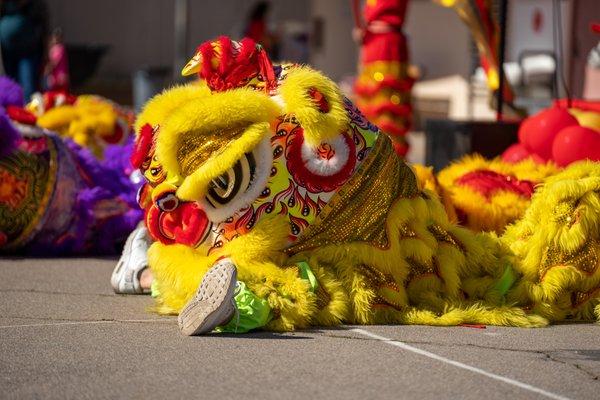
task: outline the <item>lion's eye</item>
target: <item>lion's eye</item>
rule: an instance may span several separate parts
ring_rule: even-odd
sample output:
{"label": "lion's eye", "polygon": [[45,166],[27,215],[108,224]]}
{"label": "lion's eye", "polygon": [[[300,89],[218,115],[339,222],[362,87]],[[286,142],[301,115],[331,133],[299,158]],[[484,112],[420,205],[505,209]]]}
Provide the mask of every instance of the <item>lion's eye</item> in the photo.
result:
{"label": "lion's eye", "polygon": [[168,212],[175,210],[178,206],[179,204],[179,200],[175,195],[174,193],[168,193],[156,201],[156,204],[159,209],[163,211]]}
{"label": "lion's eye", "polygon": [[222,190],[226,190],[228,188],[230,179],[229,180],[229,175],[231,170],[228,171],[228,172],[220,176],[212,181],[213,185],[213,187],[218,188]]}
{"label": "lion's eye", "polygon": [[239,194],[246,191],[254,178],[256,167],[255,159],[252,153],[247,153],[233,167],[223,174],[211,181],[210,187],[207,196],[209,203],[214,206],[223,205],[227,204]]}

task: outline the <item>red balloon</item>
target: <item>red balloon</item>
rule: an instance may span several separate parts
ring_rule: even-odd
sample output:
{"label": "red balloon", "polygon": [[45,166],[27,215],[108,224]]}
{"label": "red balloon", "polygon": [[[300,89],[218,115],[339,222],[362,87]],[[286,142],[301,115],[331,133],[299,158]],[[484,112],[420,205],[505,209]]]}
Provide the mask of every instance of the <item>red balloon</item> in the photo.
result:
{"label": "red balloon", "polygon": [[539,154],[532,153],[531,156],[532,159],[535,163],[540,164],[545,164],[549,161],[547,160],[545,160],[538,155]]}
{"label": "red balloon", "polygon": [[531,158],[535,163],[540,164],[545,164],[547,161],[543,159],[537,154],[533,153],[529,150],[521,143],[511,145],[509,148],[508,147],[502,155],[502,160],[507,163],[517,163],[526,159]]}
{"label": "red balloon", "polygon": [[579,160],[588,159],[594,161],[600,161],[600,133],[590,128],[579,126],[573,126],[562,129],[557,135],[554,141],[552,148],[553,157],[556,163],[561,166],[565,166],[571,163]]}
{"label": "red balloon", "polygon": [[567,127],[579,125],[577,119],[574,117],[564,108],[553,107],[544,110],[535,115],[524,120],[519,129],[519,140],[530,150],[540,156],[544,160],[549,160],[552,156],[552,147],[554,139],[560,130]]}
{"label": "red balloon", "polygon": [[521,143],[516,143],[507,148],[503,153],[501,157],[504,162],[511,163],[517,163],[531,156],[531,152]]}

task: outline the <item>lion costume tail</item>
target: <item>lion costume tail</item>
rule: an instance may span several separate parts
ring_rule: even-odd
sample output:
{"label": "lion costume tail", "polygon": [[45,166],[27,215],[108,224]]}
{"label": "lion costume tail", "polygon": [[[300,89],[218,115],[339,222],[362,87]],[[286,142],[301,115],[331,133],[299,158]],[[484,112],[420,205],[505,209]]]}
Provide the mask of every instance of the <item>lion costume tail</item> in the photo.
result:
{"label": "lion costume tail", "polygon": [[405,324],[413,324],[439,326],[455,326],[465,324],[476,324],[502,326],[531,327],[542,327],[547,325],[548,321],[544,318],[534,314],[527,314],[523,309],[516,307],[492,307],[479,304],[472,304],[464,307],[451,307],[441,314],[426,310],[414,308],[406,311],[399,322]]}
{"label": "lion costume tail", "polygon": [[543,187],[538,188],[524,217],[514,225],[508,227],[501,239],[510,248],[517,258],[515,269],[522,277],[507,294],[507,300],[529,308],[535,313],[553,321],[568,319],[587,320],[600,318],[600,164],[584,161],[572,165],[560,173],[546,180]]}

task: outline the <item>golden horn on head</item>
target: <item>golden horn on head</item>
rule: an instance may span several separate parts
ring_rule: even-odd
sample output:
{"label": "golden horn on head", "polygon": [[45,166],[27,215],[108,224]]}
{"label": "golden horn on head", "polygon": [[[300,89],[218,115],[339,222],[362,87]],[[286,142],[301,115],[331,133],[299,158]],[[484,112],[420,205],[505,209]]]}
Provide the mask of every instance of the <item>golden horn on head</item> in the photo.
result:
{"label": "golden horn on head", "polygon": [[197,52],[187,63],[182,70],[181,73],[182,76],[187,76],[195,74],[200,70],[200,68],[202,61],[202,56],[200,52]]}

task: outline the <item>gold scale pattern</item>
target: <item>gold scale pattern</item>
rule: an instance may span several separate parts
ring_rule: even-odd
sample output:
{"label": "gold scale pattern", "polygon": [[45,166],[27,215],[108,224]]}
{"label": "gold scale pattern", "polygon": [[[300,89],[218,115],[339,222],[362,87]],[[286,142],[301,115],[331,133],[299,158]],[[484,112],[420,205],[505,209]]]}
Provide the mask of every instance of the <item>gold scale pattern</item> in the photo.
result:
{"label": "gold scale pattern", "polygon": [[221,129],[209,132],[210,133],[191,131],[183,134],[181,142],[177,152],[177,159],[180,166],[182,176],[189,176],[204,163],[210,158],[217,155],[221,152],[232,142],[241,137],[245,129],[250,124],[246,123],[241,123],[236,127],[232,127],[225,129]]}
{"label": "gold scale pattern", "polygon": [[553,267],[559,265],[571,265],[579,270],[588,274],[593,274],[596,270],[600,262],[598,251],[600,247],[600,240],[589,240],[581,249],[572,253],[566,253],[554,246],[549,247],[546,251],[542,259],[542,265],[539,271],[540,280],[542,280],[547,271]]}
{"label": "gold scale pattern", "polygon": [[372,304],[385,305],[391,306],[397,308],[403,306],[399,304],[395,304],[378,293],[378,291],[384,288],[397,292],[400,291],[399,287],[394,278],[391,274],[386,274],[371,266],[364,264],[358,265],[358,269],[367,281],[371,287],[377,291],[375,297],[372,301]]}
{"label": "gold scale pattern", "polygon": [[355,242],[366,242],[383,249],[388,247],[388,239],[386,229],[386,218],[393,202],[400,197],[415,197],[419,192],[415,176],[408,166],[395,154],[388,138],[384,135],[380,135],[370,153],[347,183],[342,186],[322,210],[313,224],[306,229],[296,243],[285,251],[290,255],[327,245]]}
{"label": "gold scale pattern", "polygon": [[415,259],[411,257],[407,257],[407,261],[410,267],[410,271],[406,281],[409,282],[415,278],[419,276],[431,274],[437,274],[438,270],[437,265],[437,261],[435,257],[432,258],[430,262],[426,263],[420,262]]}
{"label": "gold scale pattern", "polygon": [[457,240],[451,233],[447,231],[439,225],[433,224],[428,227],[428,229],[432,234],[438,242],[446,243],[454,246],[461,250],[463,253],[466,252],[464,245]]}
{"label": "gold scale pattern", "polygon": [[597,298],[600,294],[600,288],[595,288],[587,292],[576,292],[572,293],[572,297],[571,300],[573,308],[578,308],[586,303],[590,300]]}
{"label": "gold scale pattern", "polygon": [[[402,197],[413,197],[423,194],[418,189],[414,175],[407,165],[394,154],[388,138],[381,135],[367,158],[350,181],[346,183],[324,208],[315,221],[303,234],[296,243],[287,250],[290,255],[325,245],[345,243],[356,241],[367,242],[383,250],[388,247],[388,239],[386,229],[386,219],[393,202]],[[372,266],[361,264],[357,268],[377,294],[373,300],[374,304],[387,305],[397,308],[398,306],[377,292],[384,288],[399,292],[398,284],[392,275],[383,273]],[[425,274],[437,274],[437,262],[434,257],[430,263],[423,264],[410,257],[407,260],[410,267],[408,281]],[[450,233],[438,225],[434,224],[427,228],[439,242],[447,243],[465,251],[464,246]],[[399,229],[400,239],[415,238],[419,236],[407,225],[402,225]],[[325,296],[321,293],[320,299],[326,300]],[[322,301],[319,308],[325,306]]]}

